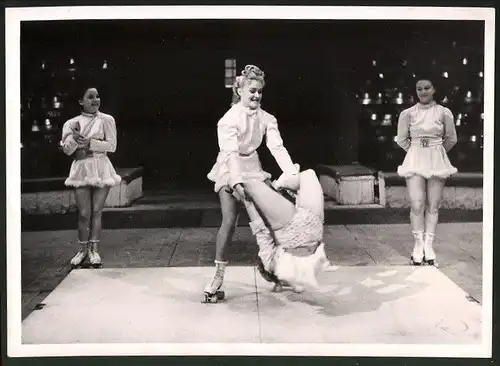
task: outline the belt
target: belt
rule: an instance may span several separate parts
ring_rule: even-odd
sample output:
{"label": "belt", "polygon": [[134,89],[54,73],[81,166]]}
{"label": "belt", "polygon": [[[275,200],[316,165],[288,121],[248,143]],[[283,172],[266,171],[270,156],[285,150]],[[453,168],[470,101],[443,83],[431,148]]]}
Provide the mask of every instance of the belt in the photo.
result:
{"label": "belt", "polygon": [[73,155],[75,161],[76,160],[82,160],[87,158],[92,157],[106,156],[108,154],[105,152],[94,152],[82,149],[77,149]]}
{"label": "belt", "polygon": [[442,145],[443,141],[441,138],[429,137],[421,137],[417,138],[412,138],[411,141],[411,145],[417,145],[424,148]]}

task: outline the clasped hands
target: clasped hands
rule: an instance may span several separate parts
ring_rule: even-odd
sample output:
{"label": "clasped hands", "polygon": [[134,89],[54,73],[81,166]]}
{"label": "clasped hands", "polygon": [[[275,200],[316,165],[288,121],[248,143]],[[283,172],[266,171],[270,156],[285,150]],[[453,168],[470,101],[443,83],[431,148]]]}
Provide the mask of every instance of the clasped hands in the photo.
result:
{"label": "clasped hands", "polygon": [[77,160],[82,159],[89,155],[89,153],[90,139],[88,139],[81,135],[78,131],[74,131],[73,134],[74,141],[76,142],[78,147],[77,148],[75,152],[75,157]]}

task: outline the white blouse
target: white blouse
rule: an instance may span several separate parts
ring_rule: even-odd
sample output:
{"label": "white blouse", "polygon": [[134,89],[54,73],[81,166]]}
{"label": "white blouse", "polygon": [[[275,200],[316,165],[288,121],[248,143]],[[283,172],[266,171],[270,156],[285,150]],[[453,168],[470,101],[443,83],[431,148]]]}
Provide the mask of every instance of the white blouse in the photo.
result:
{"label": "white blouse", "polygon": [[434,102],[427,105],[423,105],[419,103],[401,112],[399,118],[398,123],[397,144],[407,152],[411,144],[411,139],[416,139],[422,137],[443,138],[443,146],[447,152],[457,143],[457,135],[452,112],[447,108]]}
{"label": "white blouse", "polygon": [[230,183],[232,187],[238,183],[242,183],[241,171],[239,165],[239,155],[253,155],[262,143],[265,134],[266,137],[266,145],[278,164],[282,171],[286,173],[296,173],[296,169],[288,152],[283,143],[278,127],[277,119],[274,116],[260,108],[253,110],[243,106],[241,102],[232,106],[218,122],[218,140],[220,151],[223,156],[221,158],[227,162],[230,175]]}
{"label": "white blouse", "polygon": [[80,134],[84,137],[90,140],[89,150],[98,153],[115,152],[117,145],[117,133],[115,120],[111,115],[100,112],[94,114],[83,113],[69,120],[63,125],[62,134],[62,138],[60,144],[64,152],[68,155],[72,155],[79,146],[73,137],[73,132],[78,123],[80,126]]}

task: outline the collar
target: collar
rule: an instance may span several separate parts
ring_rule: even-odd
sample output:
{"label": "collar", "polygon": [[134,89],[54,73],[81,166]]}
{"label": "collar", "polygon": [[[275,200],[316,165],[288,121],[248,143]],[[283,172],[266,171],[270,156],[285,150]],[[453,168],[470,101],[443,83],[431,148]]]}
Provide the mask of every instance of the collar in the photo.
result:
{"label": "collar", "polygon": [[84,112],[81,113],[82,116],[89,117],[97,117],[99,115],[99,111],[97,111],[97,112],[93,114]]}
{"label": "collar", "polygon": [[423,104],[419,102],[417,104],[418,108],[421,109],[429,109],[437,104],[434,100],[432,101],[431,102],[427,104]]}
{"label": "collar", "polygon": [[250,109],[250,108],[243,105],[241,101],[236,105],[238,105],[240,109],[244,111],[247,116],[256,116],[260,109],[260,107],[256,109]]}

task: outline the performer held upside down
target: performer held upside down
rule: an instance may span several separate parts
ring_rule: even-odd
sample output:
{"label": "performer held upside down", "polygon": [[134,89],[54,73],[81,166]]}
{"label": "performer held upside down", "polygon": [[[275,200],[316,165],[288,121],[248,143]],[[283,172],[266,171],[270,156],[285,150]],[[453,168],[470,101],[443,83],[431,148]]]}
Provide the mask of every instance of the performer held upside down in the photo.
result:
{"label": "performer held upside down", "polygon": [[243,184],[245,196],[243,200],[250,219],[250,225],[252,232],[256,237],[259,248],[259,270],[265,279],[276,284],[275,290],[281,290],[283,284],[289,284],[297,291],[302,291],[304,287],[318,288],[316,276],[321,269],[330,264],[325,253],[323,240],[324,202],[323,191],[314,170],[307,170],[299,174],[289,175],[284,174],[272,185],[278,190],[285,189],[294,195],[296,200],[295,204],[261,180],[249,180]]}

